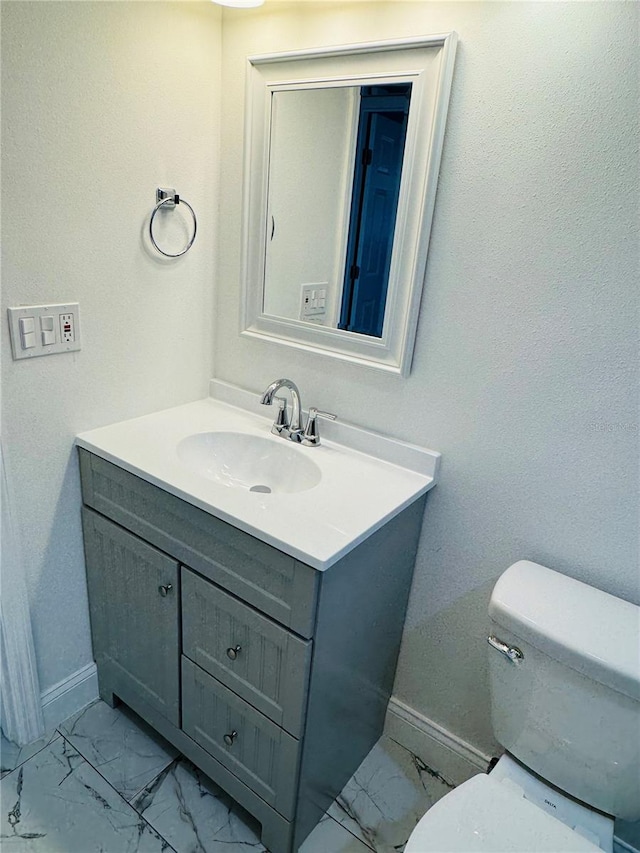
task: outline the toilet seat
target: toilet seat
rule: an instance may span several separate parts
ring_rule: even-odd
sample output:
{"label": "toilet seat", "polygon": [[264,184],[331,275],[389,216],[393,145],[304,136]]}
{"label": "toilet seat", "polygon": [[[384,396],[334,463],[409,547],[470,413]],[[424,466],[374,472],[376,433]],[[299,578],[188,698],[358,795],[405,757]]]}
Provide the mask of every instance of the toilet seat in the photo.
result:
{"label": "toilet seat", "polygon": [[521,791],[494,780],[488,775],[481,774],[472,778],[455,789],[433,805],[417,825],[405,848],[405,853],[589,853],[603,852],[600,848],[558,820],[523,798]]}

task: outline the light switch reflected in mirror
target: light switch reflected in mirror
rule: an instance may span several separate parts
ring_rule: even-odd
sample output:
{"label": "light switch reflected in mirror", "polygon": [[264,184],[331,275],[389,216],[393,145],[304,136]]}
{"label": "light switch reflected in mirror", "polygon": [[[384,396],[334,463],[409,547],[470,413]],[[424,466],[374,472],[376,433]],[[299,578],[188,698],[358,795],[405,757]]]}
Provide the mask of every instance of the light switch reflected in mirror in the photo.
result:
{"label": "light switch reflected in mirror", "polygon": [[241,332],[246,335],[400,374],[409,374],[420,304],[457,38],[455,33],[248,58],[243,223],[243,282]]}

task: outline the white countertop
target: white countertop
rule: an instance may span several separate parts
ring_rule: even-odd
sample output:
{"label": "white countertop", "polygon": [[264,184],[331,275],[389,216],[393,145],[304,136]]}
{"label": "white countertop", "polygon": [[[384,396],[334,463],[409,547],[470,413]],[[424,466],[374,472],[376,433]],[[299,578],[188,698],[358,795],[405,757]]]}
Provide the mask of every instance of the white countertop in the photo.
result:
{"label": "white countertop", "polygon": [[[302,492],[263,494],[217,482],[187,468],[176,450],[181,440],[193,434],[211,432],[238,432],[262,437],[283,444],[285,440],[270,433],[275,408],[259,407],[258,396],[214,380],[211,391],[218,396],[82,433],[76,439],[77,445],[204,510],[317,569],[325,570],[435,485],[440,454],[347,425],[327,424],[327,433],[351,443],[351,447],[323,437],[320,447],[308,448],[287,442],[294,452],[306,454],[322,469],[319,484]],[[264,409],[266,416],[257,413],[251,408]]]}

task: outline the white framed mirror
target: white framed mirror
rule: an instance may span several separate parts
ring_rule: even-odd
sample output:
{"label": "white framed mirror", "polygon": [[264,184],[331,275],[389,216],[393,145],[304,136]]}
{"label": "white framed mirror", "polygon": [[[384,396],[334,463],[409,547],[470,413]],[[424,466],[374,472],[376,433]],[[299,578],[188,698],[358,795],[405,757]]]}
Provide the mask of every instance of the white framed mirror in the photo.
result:
{"label": "white framed mirror", "polygon": [[452,77],[457,37],[454,33],[248,57],[247,77],[241,333],[403,375],[409,374],[427,261],[430,234]]}

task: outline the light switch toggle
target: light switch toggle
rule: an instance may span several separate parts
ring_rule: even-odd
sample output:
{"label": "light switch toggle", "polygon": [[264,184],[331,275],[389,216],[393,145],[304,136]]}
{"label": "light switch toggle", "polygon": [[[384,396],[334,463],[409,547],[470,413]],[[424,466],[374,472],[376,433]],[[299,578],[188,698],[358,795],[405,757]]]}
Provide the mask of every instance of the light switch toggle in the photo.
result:
{"label": "light switch toggle", "polygon": [[36,343],[35,326],[35,321],[33,317],[27,317],[19,319],[19,326],[21,346],[23,350],[29,349],[35,347]]}
{"label": "light switch toggle", "polygon": [[49,316],[41,316],[40,321],[41,337],[43,346],[49,346],[56,343],[56,338],[54,328],[54,319],[53,314]]}

